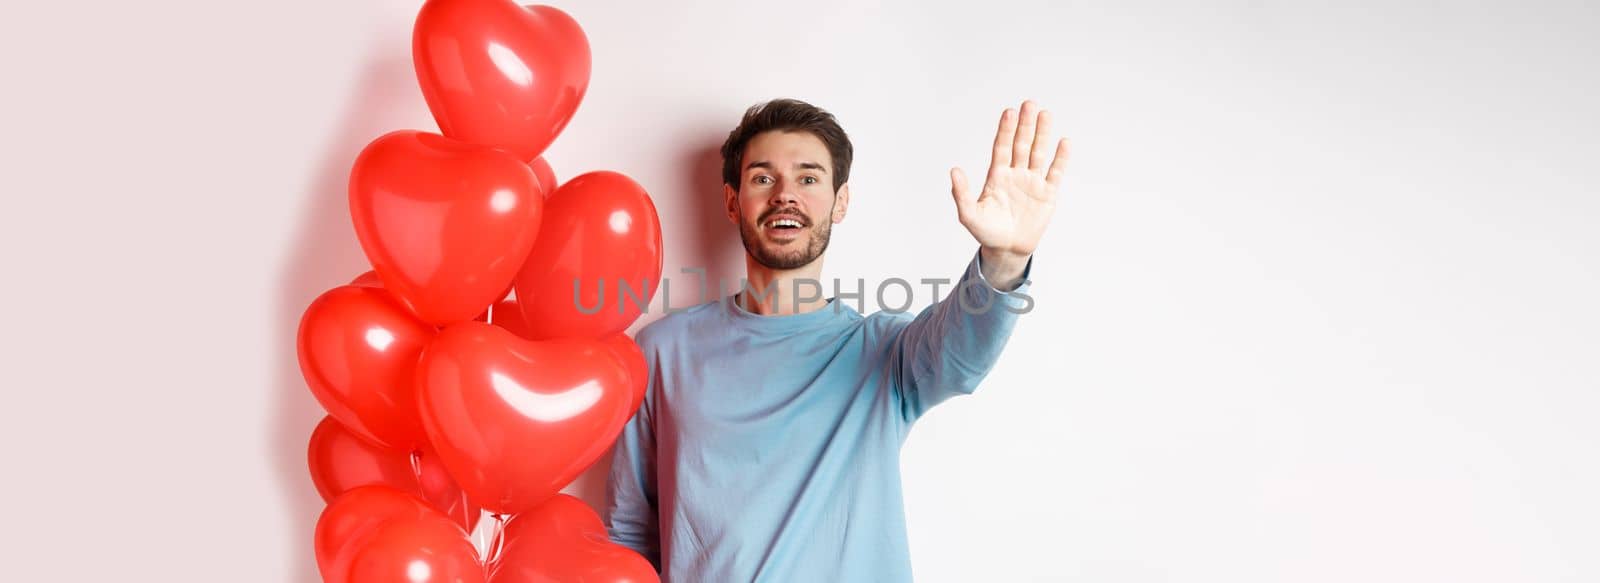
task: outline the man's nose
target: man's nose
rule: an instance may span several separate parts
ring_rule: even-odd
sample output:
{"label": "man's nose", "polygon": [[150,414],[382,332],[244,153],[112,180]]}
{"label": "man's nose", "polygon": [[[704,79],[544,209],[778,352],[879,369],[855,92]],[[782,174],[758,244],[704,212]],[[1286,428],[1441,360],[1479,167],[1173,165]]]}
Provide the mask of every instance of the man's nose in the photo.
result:
{"label": "man's nose", "polygon": [[774,190],[770,200],[771,204],[778,206],[797,204],[799,199],[799,187],[789,182],[785,181],[780,183],[780,185]]}

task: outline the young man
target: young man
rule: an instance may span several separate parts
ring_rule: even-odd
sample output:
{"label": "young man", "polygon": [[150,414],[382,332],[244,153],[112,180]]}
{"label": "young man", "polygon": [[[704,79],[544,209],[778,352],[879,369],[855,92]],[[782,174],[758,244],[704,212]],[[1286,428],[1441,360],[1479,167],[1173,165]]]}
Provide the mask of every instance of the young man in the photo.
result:
{"label": "young man", "polygon": [[850,197],[848,178],[853,147],[831,114],[800,101],[776,100],[750,108],[722,146],[725,206],[747,249],[747,286],[739,293],[666,316],[636,335],[651,369],[647,396],[616,442],[604,515],[611,539],[648,557],[668,582],[891,582],[912,580],[899,473],[899,450],[912,424],[931,407],[958,394],[970,394],[995,363],[1020,313],[1032,306],[1025,292],[1031,257],[1051,217],[1067,156],[1065,140],[1051,144],[1049,115],[1028,101],[1002,115],[985,184],[975,193],[959,168],[950,172],[957,215],[980,248],[944,299],[915,315],[879,312],[865,317],[838,298],[822,299],[819,283],[832,225],[844,220]]}

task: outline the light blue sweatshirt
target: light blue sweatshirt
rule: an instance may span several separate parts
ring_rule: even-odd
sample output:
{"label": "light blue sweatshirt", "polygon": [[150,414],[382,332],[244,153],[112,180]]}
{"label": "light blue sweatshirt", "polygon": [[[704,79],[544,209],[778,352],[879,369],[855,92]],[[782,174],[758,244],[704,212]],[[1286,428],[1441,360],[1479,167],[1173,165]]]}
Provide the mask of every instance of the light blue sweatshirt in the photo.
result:
{"label": "light blue sweatshirt", "polygon": [[663,582],[895,582],[912,580],[901,487],[899,451],[913,423],[930,408],[954,396],[972,393],[998,358],[1020,313],[1030,309],[1026,267],[1020,288],[1001,293],[984,279],[976,256],[961,278],[939,290],[947,296],[917,314],[878,312],[866,317],[836,296],[822,309],[797,315],[764,316],[751,313],[728,297],[673,313],[643,328],[636,337],[649,362],[649,387],[642,404],[616,441],[603,516],[613,541],[641,553],[660,569]]}

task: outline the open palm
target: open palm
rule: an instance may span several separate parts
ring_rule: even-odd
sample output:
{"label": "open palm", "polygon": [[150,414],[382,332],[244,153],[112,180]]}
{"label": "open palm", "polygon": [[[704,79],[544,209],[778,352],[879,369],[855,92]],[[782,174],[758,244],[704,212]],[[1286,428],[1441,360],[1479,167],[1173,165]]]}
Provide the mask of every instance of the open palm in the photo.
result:
{"label": "open palm", "polygon": [[984,248],[1027,257],[1036,249],[1053,213],[1062,176],[1068,156],[1067,139],[1057,141],[1052,157],[1050,150],[1050,113],[1039,109],[1032,101],[1025,101],[1018,112],[1009,108],[1004,111],[995,139],[990,167],[981,191],[971,192],[964,172],[960,168],[951,169],[952,192],[961,222]]}

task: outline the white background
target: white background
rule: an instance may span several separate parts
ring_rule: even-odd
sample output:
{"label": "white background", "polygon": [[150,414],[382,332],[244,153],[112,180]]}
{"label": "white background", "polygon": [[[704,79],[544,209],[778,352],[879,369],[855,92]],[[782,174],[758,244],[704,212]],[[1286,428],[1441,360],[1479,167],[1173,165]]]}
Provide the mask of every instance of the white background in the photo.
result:
{"label": "white background", "polygon": [[[954,277],[975,248],[948,200],[950,166],[981,177],[998,112],[1031,96],[1053,110],[1075,148],[1060,210],[1035,264],[1037,310],[1024,319],[1001,363],[975,396],[949,401],[920,422],[902,456],[914,567],[919,581],[1269,582],[1600,581],[1600,390],[1600,235],[1599,10],[1595,4],[1506,2],[756,3],[561,3],[588,31],[595,67],[587,99],[547,156],[562,179],[596,168],[627,172],[654,195],[665,228],[667,273],[701,265],[737,278],[741,249],[718,213],[718,145],[746,106],[776,96],[800,97],[834,111],[857,145],[850,216],[835,232],[826,278]],[[293,354],[295,322],[310,299],[366,269],[348,220],[344,187],[351,160],[366,142],[393,128],[434,129],[411,72],[409,37],[417,1],[27,2],[0,16],[4,276],[3,537],[5,580],[314,581],[310,533],[321,505],[305,472],[304,444],[321,413],[300,379]],[[591,472],[571,489],[597,504],[602,475]]]}

